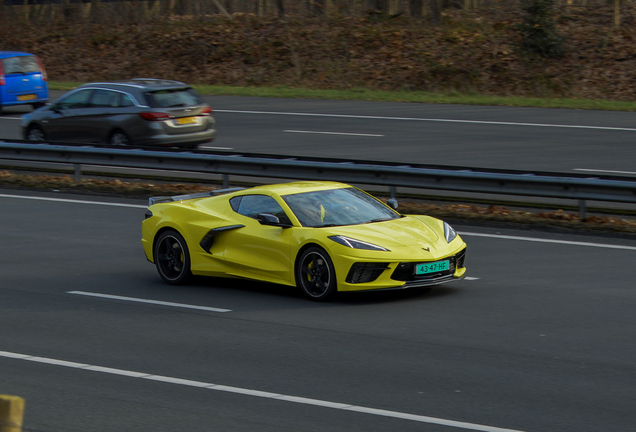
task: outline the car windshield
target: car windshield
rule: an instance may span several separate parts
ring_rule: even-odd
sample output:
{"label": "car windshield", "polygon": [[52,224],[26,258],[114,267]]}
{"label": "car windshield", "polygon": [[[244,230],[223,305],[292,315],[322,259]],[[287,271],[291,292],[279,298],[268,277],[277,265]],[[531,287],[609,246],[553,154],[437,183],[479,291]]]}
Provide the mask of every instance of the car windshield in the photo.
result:
{"label": "car windshield", "polygon": [[371,196],[356,188],[342,188],[286,195],[282,197],[303,226],[310,227],[319,227],[349,225],[354,225],[396,219],[401,217],[398,213]]}
{"label": "car windshield", "polygon": [[145,94],[148,101],[149,106],[153,108],[159,108],[180,107],[201,105],[203,102],[200,96],[191,88],[180,88],[176,89],[173,89],[149,92]]}
{"label": "car windshield", "polygon": [[3,69],[5,74],[23,74],[36,72],[40,72],[39,66],[34,56],[19,56],[17,57],[12,57],[6,58],[1,60]]}

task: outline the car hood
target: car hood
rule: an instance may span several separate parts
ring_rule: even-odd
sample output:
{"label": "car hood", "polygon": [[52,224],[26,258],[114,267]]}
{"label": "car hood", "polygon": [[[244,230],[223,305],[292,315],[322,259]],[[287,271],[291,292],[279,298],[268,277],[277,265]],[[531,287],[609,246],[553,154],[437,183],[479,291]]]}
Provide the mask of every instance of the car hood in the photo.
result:
{"label": "car hood", "polygon": [[[411,216],[401,218],[388,221],[370,223],[364,224],[329,228],[334,235],[341,235],[368,242],[391,249],[398,247],[429,246],[433,246],[443,239],[443,230],[440,234],[439,224],[442,222],[431,218],[430,224],[421,219]],[[434,226],[437,221],[438,226]]]}

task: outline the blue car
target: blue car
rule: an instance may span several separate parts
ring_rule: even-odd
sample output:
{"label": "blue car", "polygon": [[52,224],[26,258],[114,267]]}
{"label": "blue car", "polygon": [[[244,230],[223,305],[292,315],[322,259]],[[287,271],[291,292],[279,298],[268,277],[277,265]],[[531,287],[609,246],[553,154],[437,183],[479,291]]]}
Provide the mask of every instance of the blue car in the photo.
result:
{"label": "blue car", "polygon": [[24,105],[30,105],[36,109],[46,104],[49,100],[47,80],[47,74],[38,57],[32,54],[22,52],[4,51],[0,51],[0,113],[5,106]]}

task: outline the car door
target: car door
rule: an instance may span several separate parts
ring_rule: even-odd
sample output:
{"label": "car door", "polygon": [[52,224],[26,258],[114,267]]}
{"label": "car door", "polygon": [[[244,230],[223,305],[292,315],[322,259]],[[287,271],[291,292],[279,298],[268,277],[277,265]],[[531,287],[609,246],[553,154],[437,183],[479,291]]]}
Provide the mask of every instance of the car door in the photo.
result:
{"label": "car door", "polygon": [[123,109],[120,106],[122,98],[122,94],[116,91],[105,89],[95,89],[92,94],[82,117],[82,123],[85,130],[83,133],[87,142],[94,143],[107,142],[108,136],[111,130],[117,126],[116,118]]}
{"label": "car door", "polygon": [[262,213],[272,214],[277,217],[283,222],[289,223],[289,219],[278,202],[270,196],[254,194],[234,198],[231,204],[238,214],[237,218],[245,227],[231,231],[225,239],[225,245],[224,258],[228,264],[236,269],[239,275],[243,272],[267,281],[288,283],[292,281],[293,269],[293,259],[290,255],[291,249],[292,228],[263,225],[255,218]]}
{"label": "car door", "polygon": [[86,142],[87,136],[86,124],[84,122],[87,115],[87,108],[88,102],[93,91],[92,89],[82,89],[69,94],[56,102],[49,107],[50,115],[41,121],[50,140],[54,141],[71,142]]}

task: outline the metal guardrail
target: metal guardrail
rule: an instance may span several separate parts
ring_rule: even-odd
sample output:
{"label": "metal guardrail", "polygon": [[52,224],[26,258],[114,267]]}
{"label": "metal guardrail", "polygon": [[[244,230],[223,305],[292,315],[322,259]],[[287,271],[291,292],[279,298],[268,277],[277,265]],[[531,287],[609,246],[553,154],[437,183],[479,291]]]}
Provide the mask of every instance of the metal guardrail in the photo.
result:
{"label": "metal guardrail", "polygon": [[80,179],[83,165],[174,171],[181,171],[224,175],[224,187],[230,175],[307,180],[327,180],[362,184],[390,186],[393,197],[397,187],[555,198],[578,200],[580,216],[585,217],[586,200],[613,202],[636,203],[636,180],[628,177],[596,177],[525,171],[473,169],[469,168],[416,165],[321,158],[306,158],[223,152],[192,152],[118,148],[0,142],[0,159],[18,161],[73,164],[75,168],[76,180]]}

